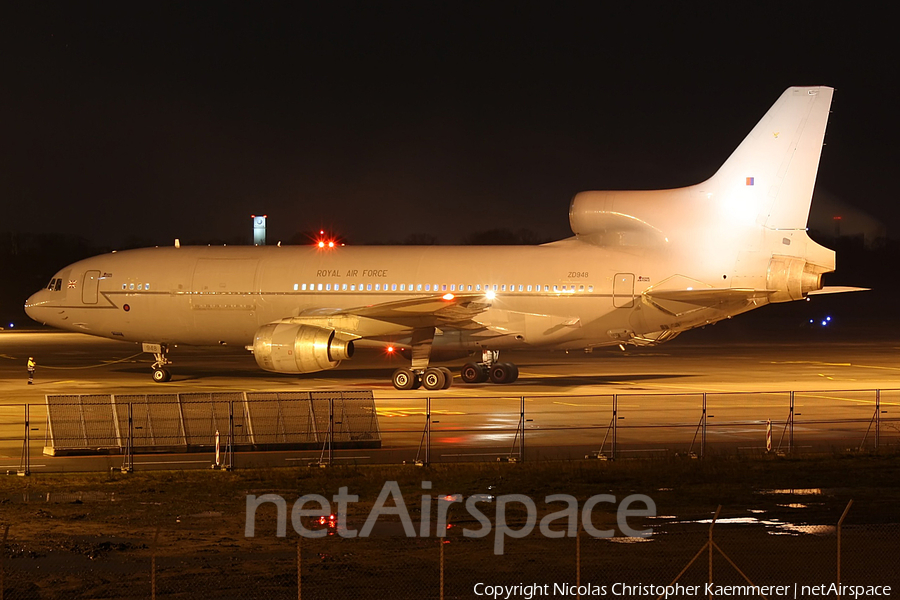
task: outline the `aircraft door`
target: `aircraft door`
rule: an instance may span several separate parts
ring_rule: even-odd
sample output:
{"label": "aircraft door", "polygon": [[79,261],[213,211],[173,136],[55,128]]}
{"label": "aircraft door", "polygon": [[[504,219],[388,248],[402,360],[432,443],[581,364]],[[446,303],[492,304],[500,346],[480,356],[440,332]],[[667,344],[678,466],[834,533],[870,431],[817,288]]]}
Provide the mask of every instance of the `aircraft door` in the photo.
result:
{"label": "aircraft door", "polygon": [[98,291],[99,287],[100,271],[95,270],[85,272],[82,284],[82,302],[85,304],[97,304],[98,300]]}
{"label": "aircraft door", "polygon": [[617,308],[630,308],[634,306],[634,275],[630,273],[617,273],[614,278],[613,293],[613,305]]}

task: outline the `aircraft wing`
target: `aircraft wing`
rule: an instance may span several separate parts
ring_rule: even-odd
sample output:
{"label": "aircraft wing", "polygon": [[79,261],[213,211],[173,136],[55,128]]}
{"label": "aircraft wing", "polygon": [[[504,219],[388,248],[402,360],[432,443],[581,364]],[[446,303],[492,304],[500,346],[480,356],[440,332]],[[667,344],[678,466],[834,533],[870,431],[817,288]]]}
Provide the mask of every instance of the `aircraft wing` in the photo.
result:
{"label": "aircraft wing", "polygon": [[432,296],[412,298],[341,310],[341,313],[405,325],[416,326],[431,325],[436,326],[465,323],[491,307],[491,301],[483,294],[451,295],[446,296]]}
{"label": "aircraft wing", "polygon": [[491,308],[491,302],[483,293],[454,295],[432,295],[343,309],[317,309],[303,312],[295,317],[284,319],[284,322],[300,323],[335,329],[352,338],[373,337],[395,334],[399,330],[433,327],[451,327],[463,329],[485,329],[482,324],[475,322],[474,318]]}

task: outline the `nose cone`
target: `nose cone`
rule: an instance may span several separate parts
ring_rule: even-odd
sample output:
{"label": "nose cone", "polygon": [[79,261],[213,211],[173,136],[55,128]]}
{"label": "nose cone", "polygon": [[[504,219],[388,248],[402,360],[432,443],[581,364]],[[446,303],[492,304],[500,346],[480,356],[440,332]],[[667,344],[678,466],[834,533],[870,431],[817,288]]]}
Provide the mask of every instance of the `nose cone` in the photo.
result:
{"label": "nose cone", "polygon": [[33,320],[41,323],[45,323],[44,315],[47,309],[43,307],[48,301],[47,297],[48,293],[47,290],[42,290],[29,297],[25,304],[24,308],[27,315]]}

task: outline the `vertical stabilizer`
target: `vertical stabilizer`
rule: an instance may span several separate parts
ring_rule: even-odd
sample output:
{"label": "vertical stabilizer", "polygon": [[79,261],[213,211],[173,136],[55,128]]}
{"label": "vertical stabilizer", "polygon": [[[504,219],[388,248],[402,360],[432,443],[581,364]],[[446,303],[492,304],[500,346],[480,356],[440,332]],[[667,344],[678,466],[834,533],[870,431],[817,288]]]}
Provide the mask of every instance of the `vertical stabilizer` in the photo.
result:
{"label": "vertical stabilizer", "polygon": [[832,87],[791,87],[785,91],[709,182],[717,195],[734,203],[735,209],[765,228],[781,230],[800,230],[806,227],[833,91]]}

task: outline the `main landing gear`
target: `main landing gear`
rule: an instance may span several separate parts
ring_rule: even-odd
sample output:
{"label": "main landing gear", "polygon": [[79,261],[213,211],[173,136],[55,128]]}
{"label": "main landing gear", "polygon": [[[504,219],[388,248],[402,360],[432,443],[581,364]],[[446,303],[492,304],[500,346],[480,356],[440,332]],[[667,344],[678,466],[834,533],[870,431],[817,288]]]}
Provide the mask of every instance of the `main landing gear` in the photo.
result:
{"label": "main landing gear", "polygon": [[417,389],[423,387],[428,390],[437,390],[450,388],[452,384],[453,374],[447,367],[429,367],[420,373],[408,368],[401,368],[396,370],[392,377],[392,382],[395,388],[401,390]]}
{"label": "main landing gear", "polygon": [[157,383],[163,383],[171,380],[171,372],[166,367],[173,363],[167,359],[166,355],[168,348],[162,344],[152,344],[144,343],[142,346],[144,352],[152,353],[156,361],[151,365],[152,373],[152,380]]}
{"label": "main landing gear", "polygon": [[517,380],[519,372],[517,367],[514,363],[497,362],[499,355],[499,351],[494,351],[484,350],[482,353],[482,361],[477,363],[473,362],[466,363],[462,368],[460,373],[462,380],[466,383],[482,383],[489,380],[493,383],[498,384],[504,384],[511,383]]}
{"label": "main landing gear", "polygon": [[[413,358],[411,368],[400,368],[393,373],[392,382],[395,388],[399,390],[409,390],[423,387],[428,390],[435,390],[446,389],[452,386],[453,374],[445,367],[433,367],[427,366],[432,338],[427,340],[427,354],[423,357],[424,343],[417,349],[415,341],[412,345]],[[500,384],[513,383],[518,377],[518,369],[514,363],[498,362],[499,352],[485,350],[482,354],[482,362],[467,362],[462,368],[460,374],[462,380],[466,383],[482,383],[489,380],[493,383]]]}

